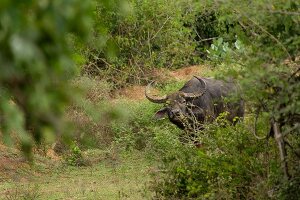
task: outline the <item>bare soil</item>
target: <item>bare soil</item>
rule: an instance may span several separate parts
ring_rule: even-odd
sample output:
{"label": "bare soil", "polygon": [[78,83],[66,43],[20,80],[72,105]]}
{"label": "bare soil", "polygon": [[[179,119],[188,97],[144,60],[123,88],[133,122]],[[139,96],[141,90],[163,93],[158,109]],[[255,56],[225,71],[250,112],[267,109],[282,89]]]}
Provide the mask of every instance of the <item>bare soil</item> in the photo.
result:
{"label": "bare soil", "polygon": [[[153,76],[154,78],[155,76],[155,81],[162,82],[172,80],[179,81],[186,80],[186,81],[190,79],[194,76],[201,76],[207,71],[208,67],[204,65],[194,65],[196,66],[191,66],[183,68],[178,69],[173,71],[165,69],[157,69],[152,72]],[[141,100],[145,99],[144,91],[146,86],[142,86],[136,85],[128,87],[120,89],[115,93],[119,95],[118,99],[119,98],[123,98],[131,100]]]}

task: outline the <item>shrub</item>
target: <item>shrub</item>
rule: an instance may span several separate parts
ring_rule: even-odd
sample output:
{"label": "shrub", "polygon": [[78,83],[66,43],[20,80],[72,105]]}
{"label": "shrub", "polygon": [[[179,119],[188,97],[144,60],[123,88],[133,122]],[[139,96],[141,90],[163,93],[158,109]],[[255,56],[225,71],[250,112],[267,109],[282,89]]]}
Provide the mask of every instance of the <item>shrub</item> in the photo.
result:
{"label": "shrub", "polygon": [[[296,91],[299,87],[299,41],[300,26],[299,15],[299,2],[295,1],[255,1],[249,3],[232,0],[225,3],[215,4],[208,0],[208,4],[215,8],[216,12],[221,11],[220,20],[225,19],[232,21],[238,21],[237,26],[231,31],[244,46],[244,51],[231,51],[234,44],[226,41],[222,42],[216,41],[212,46],[213,54],[212,58],[221,58],[220,60],[223,64],[219,71],[222,77],[235,77],[241,85],[242,91],[249,108],[257,113],[267,113],[269,118],[263,126],[271,128],[270,134],[271,138],[276,133],[275,139],[278,144],[279,150],[278,155],[281,156],[282,164],[275,175],[279,179],[295,179],[298,175],[294,169],[299,157],[297,150],[299,146],[299,127],[300,111],[299,109],[300,93]],[[286,189],[286,184],[279,181],[273,184]]]}
{"label": "shrub", "polygon": [[75,102],[68,108],[66,117],[68,121],[72,123],[73,129],[72,127],[74,138],[80,147],[80,148],[84,150],[88,148],[98,148],[102,149],[110,146],[114,140],[115,134],[112,130],[111,123],[125,123],[122,121],[127,119],[127,112],[124,106],[120,104],[116,103],[112,103],[111,94],[112,86],[107,82],[98,78],[91,78],[84,76],[76,78],[72,81],[72,85],[81,93],[84,98],[79,99]]}
{"label": "shrub", "polygon": [[72,142],[74,143],[70,146],[70,150],[68,154],[66,155],[65,156],[65,160],[68,165],[75,166],[83,166],[87,164],[87,162],[86,164],[83,158],[82,153],[82,152],[78,145],[77,146],[76,142]]}
{"label": "shrub", "polygon": [[16,134],[21,143],[21,148],[28,155],[33,145],[33,142],[40,142],[44,139],[54,138],[60,133],[64,133],[65,129],[61,128],[63,124],[61,118],[67,105],[72,97],[71,92],[73,91],[68,82],[76,73],[76,66],[73,62],[70,49],[67,42],[67,36],[72,33],[76,35],[83,40],[87,38],[90,25],[90,3],[73,0],[68,2],[62,1],[57,2],[51,1],[44,2],[36,1],[7,1],[1,2],[0,11],[0,18],[2,19],[0,23],[1,31],[0,43],[2,47],[0,51],[0,109],[1,121],[0,125],[1,133],[1,140],[7,143],[13,143],[11,136],[12,132]]}
{"label": "shrub", "polygon": [[128,116],[127,122],[123,123],[112,123],[112,129],[115,135],[115,141],[118,145],[124,149],[129,150],[135,149],[142,150],[148,145],[149,139],[153,137],[155,133],[155,127],[153,121],[152,116],[154,112],[155,105],[149,106],[148,102],[137,103],[131,102],[122,101],[121,104],[127,108],[130,112]]}
{"label": "shrub", "polygon": [[[204,147],[199,149],[191,145],[186,144],[170,146],[167,152],[161,153],[156,156],[162,157],[161,161],[160,170],[163,173],[154,174],[153,190],[157,193],[157,198],[176,199],[188,198],[203,199],[255,199],[260,195],[268,196],[269,185],[267,179],[269,175],[274,175],[276,171],[267,171],[275,152],[273,143],[266,143],[266,141],[257,141],[247,129],[244,124],[238,124],[234,127],[229,125],[222,119],[218,120],[220,121],[206,126],[205,132],[198,132],[198,139],[204,144]],[[264,182],[258,187],[257,182]],[[168,137],[165,133],[162,137]],[[220,128],[220,123],[224,125]],[[279,162],[275,163],[278,167]],[[263,192],[261,188],[264,188]]]}
{"label": "shrub", "polygon": [[[133,11],[124,16],[124,12],[112,12],[97,1],[96,22],[106,21],[108,28],[104,30],[110,35],[107,41],[110,46],[109,48],[117,52],[118,57],[112,57],[111,54],[106,54],[102,51],[97,50],[98,43],[95,42],[88,47],[87,56],[88,63],[84,67],[83,72],[90,75],[99,75],[118,85],[119,86],[127,82],[134,83],[138,83],[143,82],[151,70],[158,67],[176,68],[193,63],[197,56],[194,55],[195,43],[191,38],[193,37],[193,28],[185,25],[194,21],[195,10],[193,6],[197,5],[191,1],[174,1],[158,0],[152,1],[146,0],[142,1],[138,0],[131,0],[129,5],[125,4]],[[96,37],[103,29],[96,23],[93,30]],[[111,6],[118,7],[118,1],[112,1]]]}
{"label": "shrub", "polygon": [[279,199],[283,199],[296,200],[300,198],[300,170],[299,166],[294,167],[296,168],[292,179],[288,181],[287,180],[283,181],[281,179],[281,185],[282,187],[278,189],[277,194],[279,198]]}
{"label": "shrub", "polygon": [[222,18],[225,11],[219,10],[212,6],[201,6],[197,11],[197,12],[193,26],[196,44],[197,44],[196,49],[196,53],[200,55],[202,58],[207,59],[207,55],[208,55],[207,51],[214,42],[220,39],[225,40],[223,41],[232,43],[236,39],[234,34],[232,34],[232,29],[239,27],[237,21],[231,20],[227,18]]}

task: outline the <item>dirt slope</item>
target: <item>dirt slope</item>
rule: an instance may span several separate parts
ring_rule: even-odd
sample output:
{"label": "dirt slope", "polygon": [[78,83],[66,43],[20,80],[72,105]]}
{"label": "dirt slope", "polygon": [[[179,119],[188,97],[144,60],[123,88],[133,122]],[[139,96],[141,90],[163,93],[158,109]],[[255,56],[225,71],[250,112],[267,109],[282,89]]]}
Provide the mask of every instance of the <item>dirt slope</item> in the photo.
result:
{"label": "dirt slope", "polygon": [[[178,81],[183,80],[188,80],[194,76],[201,76],[206,72],[208,68],[206,66],[202,65],[194,65],[196,66],[191,66],[172,71],[165,69],[158,69],[153,71],[153,77],[155,77],[155,80],[161,82],[172,80]],[[141,100],[145,99],[144,90],[145,92],[145,86],[131,86],[122,89],[116,92],[118,94],[119,98],[123,98],[131,100]]]}

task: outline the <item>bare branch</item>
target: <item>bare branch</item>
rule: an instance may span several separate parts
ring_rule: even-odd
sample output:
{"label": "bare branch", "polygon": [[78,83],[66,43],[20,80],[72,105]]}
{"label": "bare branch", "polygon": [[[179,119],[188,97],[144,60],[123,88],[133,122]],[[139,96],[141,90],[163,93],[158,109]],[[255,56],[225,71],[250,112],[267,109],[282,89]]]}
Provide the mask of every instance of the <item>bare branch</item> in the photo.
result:
{"label": "bare branch", "polygon": [[268,10],[269,13],[276,14],[292,15],[300,15],[300,12],[292,12],[288,11],[276,10]]}
{"label": "bare branch", "polygon": [[217,37],[213,37],[211,38],[202,39],[198,42],[201,42],[213,40],[219,38]]}
{"label": "bare branch", "polygon": [[262,107],[260,105],[256,111],[256,113],[254,125],[254,132],[252,131],[250,132],[253,132],[254,137],[260,140],[265,139],[268,137],[266,136],[261,137],[257,136],[257,123],[260,112]]}
{"label": "bare branch", "polygon": [[284,173],[284,175],[287,180],[290,179],[290,176],[288,172],[288,166],[286,158],[287,158],[287,154],[286,152],[284,139],[280,131],[280,129],[278,123],[273,120],[272,121],[271,123],[274,131],[274,134],[276,141],[277,142],[280,154],[282,169]]}
{"label": "bare branch", "polygon": [[163,28],[167,22],[170,18],[170,17],[169,15],[163,24],[156,33],[152,36],[150,40],[153,40],[157,35]]}

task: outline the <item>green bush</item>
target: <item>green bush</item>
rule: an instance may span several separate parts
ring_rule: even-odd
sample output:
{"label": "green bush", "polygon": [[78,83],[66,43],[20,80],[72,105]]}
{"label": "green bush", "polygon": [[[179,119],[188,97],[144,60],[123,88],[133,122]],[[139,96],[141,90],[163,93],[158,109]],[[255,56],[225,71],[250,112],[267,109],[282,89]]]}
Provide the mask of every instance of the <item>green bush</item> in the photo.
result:
{"label": "green bush", "polygon": [[232,30],[238,27],[237,21],[231,20],[226,18],[222,18],[225,11],[215,9],[215,7],[210,5],[211,6],[202,6],[198,9],[194,23],[192,25],[194,30],[195,40],[197,44],[196,49],[196,53],[200,55],[202,58],[207,59],[208,52],[207,51],[214,42],[221,39],[227,42],[231,43],[236,40],[235,36],[232,32]]}
{"label": "green bush", "polygon": [[[177,151],[168,149],[167,154],[159,154],[162,158],[160,167],[153,186],[158,198],[175,199],[267,199],[271,198],[288,199],[298,199],[298,188],[299,172],[297,168],[299,161],[299,123],[300,116],[299,103],[300,93],[296,91],[299,87],[299,62],[298,58],[299,38],[294,36],[299,35],[299,3],[294,1],[268,1],[242,2],[233,0],[217,3],[210,1],[206,2],[207,9],[215,9],[216,20],[224,25],[231,24],[229,31],[218,32],[218,38],[213,42],[208,50],[208,58],[218,64],[216,76],[220,78],[234,77],[240,85],[243,97],[247,102],[245,122],[233,127],[228,125],[222,118],[214,123],[206,126],[205,130],[199,133],[199,138],[204,144],[204,148],[200,149],[192,148],[188,145],[176,146]],[[288,169],[288,176],[284,173],[276,141],[272,139],[272,132],[270,128],[275,122],[279,124],[287,153],[284,161]],[[264,136],[270,134],[270,140],[259,140],[251,133],[255,119],[255,114],[259,114],[259,120],[256,128],[259,134]],[[161,137],[168,137],[170,134],[162,134]]]}
{"label": "green bush", "polygon": [[[97,50],[97,45],[102,45],[95,42],[88,47],[87,56],[88,63],[84,67],[83,72],[90,75],[99,75],[118,85],[128,82],[133,83],[142,83],[152,69],[161,67],[172,68],[176,68],[194,63],[197,58],[194,54],[195,47],[195,43],[192,39],[193,32],[193,28],[185,25],[193,23],[196,10],[193,6],[197,5],[192,1],[171,1],[161,0],[149,1],[131,0],[129,5],[126,4],[125,8],[131,8],[132,12],[128,12],[125,16],[124,12],[112,12],[108,9],[100,4],[100,1],[96,1],[97,6],[96,15],[96,22],[100,21],[105,21],[108,28],[104,30],[96,23],[93,32],[97,38],[99,32],[104,31],[108,33],[107,43],[111,45],[106,48],[117,53],[118,57],[113,57],[112,53],[108,54],[101,50]],[[112,0],[111,7],[118,7],[120,2]]]}
{"label": "green bush", "polygon": [[[169,145],[167,151],[163,151],[156,157],[161,157],[161,164],[159,170],[163,173],[154,174],[154,181],[152,186],[157,195],[157,198],[176,199],[190,198],[201,199],[258,199],[264,197],[263,199],[268,197],[268,192],[272,186],[268,185],[268,176],[272,176],[277,173],[277,169],[269,171],[276,148],[272,142],[267,143],[265,140],[258,141],[247,129],[244,124],[240,123],[235,126],[226,125],[226,121],[221,118],[218,122],[208,125],[205,130],[198,133],[199,140],[203,143],[203,147],[199,149],[192,145],[186,144]],[[169,140],[169,136],[165,132],[159,136],[166,138],[158,141]],[[278,167],[279,161],[274,164]]]}
{"label": "green bush", "polygon": [[297,165],[292,179],[288,181],[287,180],[283,181],[281,179],[281,183],[282,187],[278,189],[277,194],[278,192],[279,199],[283,199],[281,200],[287,199],[292,200],[296,200],[300,198],[300,167],[298,166]]}
{"label": "green bush", "polygon": [[86,76],[82,76],[77,78],[72,81],[72,85],[78,90],[79,90],[84,97],[79,100],[75,102],[68,108],[67,113],[67,119],[74,125],[73,132],[74,138],[83,149],[94,147],[101,148],[109,146],[113,140],[114,136],[110,128],[109,124],[110,118],[107,116],[108,114],[104,107],[110,107],[112,112],[115,110],[111,106],[106,103],[109,99],[111,94],[111,85],[104,81],[100,80],[96,78],[92,79]]}
{"label": "green bush", "polygon": [[[225,3],[215,4],[211,1],[207,1],[209,5],[218,11],[220,20],[238,21],[237,25],[231,30],[231,34],[235,34],[237,41],[241,41],[243,52],[233,48],[233,42],[223,41],[215,41],[211,48],[211,58],[221,61],[222,65],[217,66],[220,70],[218,76],[227,77],[235,77],[241,86],[244,98],[248,105],[248,110],[259,114],[263,113],[267,113],[268,119],[263,125],[268,128],[278,125],[279,129],[278,135],[282,135],[284,147],[279,149],[287,152],[282,159],[284,160],[282,166],[278,166],[278,172],[273,174],[279,180],[284,179],[291,180],[286,182],[276,181],[272,182],[279,188],[288,188],[286,183],[290,183],[300,175],[294,169],[299,159],[299,126],[300,112],[299,108],[300,94],[298,91],[300,86],[299,69],[299,48],[300,40],[298,36],[300,33],[299,2],[291,0],[287,1],[263,1],[243,2],[232,0]],[[270,137],[274,136],[274,132],[271,128]],[[277,151],[278,155],[284,156]],[[265,134],[270,131],[268,129]],[[274,139],[278,140],[278,136]]]}
{"label": "green bush", "polygon": [[88,37],[91,24],[90,1],[83,2],[78,0],[62,1],[42,1],[34,0],[32,1],[1,1],[0,10],[0,28],[1,32],[0,41],[0,117],[0,123],[1,139],[6,143],[12,144],[14,142],[12,138],[17,138],[16,141],[20,141],[22,150],[28,154],[30,152],[34,142],[41,142],[43,139],[52,141],[56,136],[60,134],[64,135],[65,129],[61,119],[65,108],[73,96],[73,91],[68,82],[76,74],[77,70],[72,58],[71,49],[68,45],[67,38],[70,34],[74,34],[83,41]]}
{"label": "green bush", "polygon": [[152,118],[156,106],[154,105],[149,106],[148,102],[137,103],[131,102],[122,101],[121,104],[127,108],[130,112],[128,115],[128,120],[124,123],[112,123],[112,129],[115,135],[115,141],[118,145],[124,149],[129,150],[135,149],[142,150],[148,145],[149,139],[153,137],[155,133],[154,128],[155,130],[154,122]]}
{"label": "green bush", "polygon": [[83,158],[81,149],[79,147],[76,143],[77,142],[73,142],[73,143],[70,147],[70,152],[66,155],[65,156],[65,160],[68,165],[75,166],[83,166],[87,164],[85,163]]}
{"label": "green bush", "polygon": [[[223,198],[232,199],[264,199],[269,198],[270,191],[276,190],[275,184],[277,180],[279,161],[278,159],[273,159],[276,155],[276,147],[272,140],[268,141],[264,140],[257,140],[249,130],[252,130],[254,116],[250,115],[246,118],[244,123],[239,123],[235,126],[230,126],[225,119],[225,115],[217,119],[215,123],[206,126],[205,131],[198,132],[198,138],[205,146],[200,149],[196,148],[192,143],[182,144],[179,138],[185,133],[174,125],[170,123],[168,119],[157,121],[152,118],[155,112],[160,109],[160,105],[154,104],[147,101],[137,102],[123,101],[119,103],[130,111],[127,123],[112,123],[112,130],[115,135],[115,145],[124,150],[131,150],[136,149],[147,152],[146,155],[151,161],[157,164],[157,170],[153,171],[152,182],[150,186],[151,190],[155,192],[157,199],[219,199]],[[265,134],[268,130],[266,123],[269,117],[267,114],[260,116],[257,125],[257,135]],[[165,91],[170,91],[177,87],[177,84],[170,83],[161,87]],[[274,180],[270,180],[269,177],[274,177]]]}
{"label": "green bush", "polygon": [[67,118],[73,125],[73,132],[74,138],[80,147],[80,148],[84,150],[92,148],[104,149],[111,146],[115,139],[115,133],[113,130],[113,124],[126,124],[130,110],[127,110],[125,104],[127,103],[120,102],[111,98],[112,93],[111,91],[113,86],[104,80],[83,76],[73,80],[73,86],[83,93],[84,98],[79,99],[70,106],[67,111]]}

